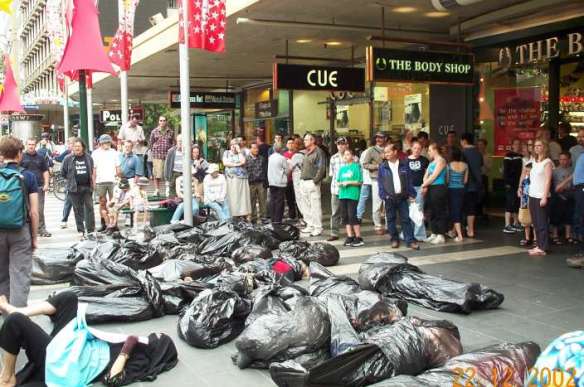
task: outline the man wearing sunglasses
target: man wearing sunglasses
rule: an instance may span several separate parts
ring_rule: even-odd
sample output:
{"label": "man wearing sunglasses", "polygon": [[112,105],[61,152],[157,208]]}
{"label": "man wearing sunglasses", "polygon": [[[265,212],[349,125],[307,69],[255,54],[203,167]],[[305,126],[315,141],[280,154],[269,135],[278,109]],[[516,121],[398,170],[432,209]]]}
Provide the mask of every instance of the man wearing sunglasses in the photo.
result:
{"label": "man wearing sunglasses", "polygon": [[152,130],[149,141],[153,162],[153,176],[156,190],[155,195],[160,196],[160,182],[164,177],[164,164],[169,150],[174,144],[174,134],[171,129],[167,127],[167,121],[165,117],[161,116],[157,127]]}

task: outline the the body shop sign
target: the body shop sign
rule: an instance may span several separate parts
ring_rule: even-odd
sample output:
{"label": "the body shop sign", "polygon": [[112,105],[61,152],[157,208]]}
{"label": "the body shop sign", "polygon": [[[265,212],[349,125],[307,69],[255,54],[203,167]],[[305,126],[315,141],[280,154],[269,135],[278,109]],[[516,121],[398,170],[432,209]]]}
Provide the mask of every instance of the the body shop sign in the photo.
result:
{"label": "the body shop sign", "polygon": [[474,56],[469,54],[433,52],[424,52],[388,49],[369,47],[367,51],[367,72],[368,80],[373,81],[425,82],[432,83],[472,84],[474,76]]}

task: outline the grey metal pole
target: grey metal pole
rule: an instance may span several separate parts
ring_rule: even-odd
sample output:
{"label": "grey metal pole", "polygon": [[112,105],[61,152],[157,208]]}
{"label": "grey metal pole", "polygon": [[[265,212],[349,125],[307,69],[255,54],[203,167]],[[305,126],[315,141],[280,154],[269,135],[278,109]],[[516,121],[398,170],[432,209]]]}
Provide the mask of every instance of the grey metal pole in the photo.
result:
{"label": "grey metal pole", "polygon": [[191,165],[192,167],[191,154],[191,138],[190,111],[190,72],[189,65],[188,28],[189,0],[182,0],[184,42],[179,45],[180,78],[181,108],[181,125],[183,149],[183,190],[184,218],[186,225],[193,226],[193,215],[191,203],[193,199]]}

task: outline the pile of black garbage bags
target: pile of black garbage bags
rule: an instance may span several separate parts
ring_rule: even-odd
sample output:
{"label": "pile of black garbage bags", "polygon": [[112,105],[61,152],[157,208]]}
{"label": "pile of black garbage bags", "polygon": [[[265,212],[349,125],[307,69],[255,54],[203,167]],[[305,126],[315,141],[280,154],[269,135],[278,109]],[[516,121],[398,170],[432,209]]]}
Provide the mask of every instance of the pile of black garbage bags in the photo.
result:
{"label": "pile of black garbage bags", "polygon": [[[240,368],[268,369],[277,386],[413,386],[488,385],[495,368],[502,376],[509,370],[513,371],[512,385],[521,385],[522,379],[541,351],[535,343],[503,344],[464,354],[458,328],[447,320],[425,320],[407,314],[408,302],[443,312],[470,313],[476,310],[497,308],[503,301],[503,295],[481,285],[462,283],[427,274],[398,254],[378,253],[361,265],[357,280],[347,276],[335,275],[324,266],[335,266],[339,260],[339,251],[331,244],[300,241],[298,229],[291,225],[252,225],[248,223],[230,221],[225,223],[211,222],[195,227],[179,225],[163,226],[147,230],[144,243],[117,236],[84,241],[67,250],[39,250],[33,260],[33,283],[38,284],[69,282],[82,301],[89,304],[87,318],[90,323],[141,321],[169,314],[178,315],[177,329],[180,337],[194,347],[208,349],[233,341],[236,349],[231,361]],[[309,283],[295,282],[309,277]],[[474,372],[460,372],[472,368]]]}

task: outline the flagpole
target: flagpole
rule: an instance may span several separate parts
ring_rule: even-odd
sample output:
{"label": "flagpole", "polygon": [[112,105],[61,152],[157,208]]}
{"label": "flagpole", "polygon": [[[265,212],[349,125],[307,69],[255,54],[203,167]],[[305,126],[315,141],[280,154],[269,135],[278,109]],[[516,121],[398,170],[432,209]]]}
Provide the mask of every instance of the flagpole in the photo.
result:
{"label": "flagpole", "polygon": [[193,196],[192,190],[191,155],[191,136],[190,113],[190,80],[189,57],[189,28],[188,23],[189,17],[189,6],[190,0],[182,0],[183,24],[182,26],[184,34],[183,43],[179,44],[180,81],[181,121],[181,125],[183,149],[183,189],[184,211],[184,220],[187,225],[193,226],[193,213],[191,204]]}
{"label": "flagpole", "polygon": [[87,107],[87,98],[86,75],[86,70],[79,70],[79,78],[78,82],[79,86],[79,107],[80,111],[79,118],[80,118],[79,125],[79,136],[85,143],[89,148],[88,133],[88,129],[87,122],[88,124]]}
{"label": "flagpole", "polygon": [[93,110],[92,93],[92,87],[87,87],[87,113],[88,141],[89,139],[88,147],[90,151],[93,151],[94,137],[95,139],[94,132]]}
{"label": "flagpole", "polygon": [[63,102],[64,100],[63,110],[64,120],[63,118],[64,132],[64,139],[65,145],[70,135],[69,109],[68,86],[68,81],[67,77],[64,77],[63,92]]}
{"label": "flagpole", "polygon": [[[120,72],[120,86],[121,98],[120,96],[121,104],[121,112],[122,126],[126,125],[128,121],[128,113],[129,109],[128,102],[128,74],[125,70]],[[123,20],[122,15],[124,12],[123,0],[118,0],[118,4],[119,20]]]}

